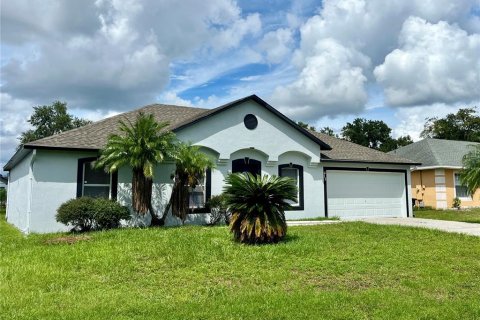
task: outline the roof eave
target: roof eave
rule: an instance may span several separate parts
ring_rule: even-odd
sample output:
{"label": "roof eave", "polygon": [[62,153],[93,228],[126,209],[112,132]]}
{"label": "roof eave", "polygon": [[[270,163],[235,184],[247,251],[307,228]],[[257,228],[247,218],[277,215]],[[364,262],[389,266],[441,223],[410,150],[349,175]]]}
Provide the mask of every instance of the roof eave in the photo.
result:
{"label": "roof eave", "polygon": [[403,162],[383,161],[365,160],[361,160],[341,159],[332,159],[322,158],[321,161],[324,162],[329,162],[350,163],[359,163],[367,164],[369,163],[374,164],[378,164],[399,165],[408,165],[410,166],[419,165],[422,163],[407,162]]}
{"label": "roof eave", "polygon": [[87,147],[78,147],[58,146],[38,145],[29,145],[28,144],[24,145],[25,150],[26,149],[36,149],[55,150],[59,150],[64,151],[62,150],[69,151],[99,151],[100,149],[101,148]]}
{"label": "roof eave", "polygon": [[444,165],[435,165],[431,166],[420,166],[413,168],[412,167],[412,171],[430,170],[433,169],[459,169],[457,170],[463,169],[463,166]]}
{"label": "roof eave", "polygon": [[4,171],[10,171],[15,165],[26,157],[31,151],[27,149],[26,150],[23,146],[21,147],[20,147],[5,165],[3,168]]}

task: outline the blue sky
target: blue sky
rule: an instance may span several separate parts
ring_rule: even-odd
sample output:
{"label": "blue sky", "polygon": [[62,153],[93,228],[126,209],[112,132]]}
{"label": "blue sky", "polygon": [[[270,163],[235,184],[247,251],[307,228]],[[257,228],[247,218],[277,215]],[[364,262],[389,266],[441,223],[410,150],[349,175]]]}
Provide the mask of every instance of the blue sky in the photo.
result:
{"label": "blue sky", "polygon": [[461,107],[480,105],[480,8],[477,0],[399,1],[368,0],[280,1],[185,0],[181,2],[169,0],[26,1],[1,1],[1,74],[0,165],[4,165],[14,152],[19,134],[29,128],[27,121],[33,106],[51,103],[55,100],[66,101],[75,115],[95,120],[155,102],[212,108],[235,99],[255,93],[293,119],[307,122],[317,127],[330,126],[338,132],[346,122],[358,117],[383,120],[392,127],[394,136],[409,135],[418,140],[425,118],[454,112]]}

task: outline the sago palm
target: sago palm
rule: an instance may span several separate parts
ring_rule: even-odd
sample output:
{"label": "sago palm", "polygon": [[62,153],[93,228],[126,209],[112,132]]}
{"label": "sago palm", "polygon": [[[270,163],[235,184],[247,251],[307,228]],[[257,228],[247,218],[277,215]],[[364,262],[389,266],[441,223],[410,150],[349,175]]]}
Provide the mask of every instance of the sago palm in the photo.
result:
{"label": "sago palm", "polygon": [[226,179],[226,185],[224,189],[227,204],[232,215],[230,224],[230,228],[234,235],[234,239],[243,243],[253,244],[266,243],[274,243],[279,241],[285,237],[287,228],[284,211],[290,207],[288,201],[297,201],[297,188],[293,179],[289,178],[273,176],[255,176],[249,173],[236,173],[229,175]]}
{"label": "sago palm", "polygon": [[480,146],[477,146],[463,157],[463,164],[464,168],[461,172],[460,176],[462,184],[466,186],[469,194],[473,196],[475,192],[480,186]]}
{"label": "sago palm", "polygon": [[166,122],[158,123],[151,114],[146,115],[140,112],[136,119],[135,123],[120,121],[119,126],[120,134],[114,134],[110,136],[106,145],[102,151],[99,159],[96,164],[96,167],[103,168],[108,172],[113,172],[124,166],[128,166],[132,168],[132,207],[135,212],[143,215],[150,211],[152,218],[152,223],[158,220],[153,210],[151,203],[154,169],[157,164],[161,163],[168,157],[173,157],[175,142],[175,134],[165,128],[169,125]]}
{"label": "sago palm", "polygon": [[214,162],[205,154],[200,151],[198,146],[193,146],[188,143],[179,143],[175,155],[175,161],[176,165],[171,200],[166,210],[167,213],[171,204],[172,210],[172,214],[180,218],[184,222],[187,216],[189,208],[189,198],[190,190],[196,187],[205,176],[206,170],[214,167]]}

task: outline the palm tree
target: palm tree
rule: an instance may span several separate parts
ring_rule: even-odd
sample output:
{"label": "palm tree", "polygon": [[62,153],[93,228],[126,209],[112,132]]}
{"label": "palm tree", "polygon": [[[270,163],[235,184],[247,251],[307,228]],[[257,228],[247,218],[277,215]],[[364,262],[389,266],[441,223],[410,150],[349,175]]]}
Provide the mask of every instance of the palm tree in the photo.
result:
{"label": "palm tree", "polygon": [[283,239],[286,234],[287,228],[284,211],[290,207],[288,200],[293,201],[297,201],[297,188],[293,179],[289,178],[273,176],[255,176],[249,173],[237,173],[229,175],[226,179],[226,185],[224,189],[226,196],[226,201],[232,214],[230,228],[234,235],[234,239],[243,243],[253,244],[266,243],[275,243]]}
{"label": "palm tree", "polygon": [[463,164],[464,168],[461,172],[460,176],[462,184],[466,186],[469,194],[473,195],[478,188],[480,188],[480,146],[476,145],[475,148],[465,155],[463,159]]}
{"label": "palm tree", "polygon": [[96,164],[96,168],[104,168],[108,172],[114,172],[123,166],[130,166],[132,169],[132,205],[133,209],[136,213],[144,215],[149,211],[152,217],[152,224],[157,224],[159,221],[153,209],[151,204],[154,167],[169,157],[173,157],[175,142],[175,134],[165,129],[169,124],[165,122],[160,123],[156,122],[152,114],[146,115],[140,112],[137,116],[135,123],[119,121],[119,129],[122,134],[115,134],[111,135]]}
{"label": "palm tree", "polygon": [[194,146],[188,143],[179,143],[175,155],[176,168],[174,178],[174,184],[172,189],[172,193],[170,201],[165,210],[162,219],[164,221],[171,205],[173,215],[179,217],[184,222],[187,216],[189,209],[189,200],[190,190],[196,187],[205,176],[206,170],[214,168],[215,164],[208,156],[200,151],[198,146]]}

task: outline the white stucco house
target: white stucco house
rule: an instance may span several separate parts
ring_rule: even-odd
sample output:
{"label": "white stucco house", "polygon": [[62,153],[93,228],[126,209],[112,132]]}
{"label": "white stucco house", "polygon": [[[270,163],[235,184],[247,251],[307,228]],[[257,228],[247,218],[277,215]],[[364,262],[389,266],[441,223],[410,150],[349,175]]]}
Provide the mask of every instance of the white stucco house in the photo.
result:
{"label": "white stucco house", "polygon": [[[206,221],[205,204],[212,195],[221,193],[226,175],[232,172],[248,172],[293,177],[297,182],[299,191],[298,200],[286,214],[287,219],[294,219],[324,216],[329,217],[336,216],[344,218],[379,216],[410,217],[412,210],[411,205],[410,168],[412,161],[364,147],[320,133],[303,129],[260,98],[253,95],[213,109],[205,109],[156,104],[150,105],[78,128],[26,144],[5,165],[4,170],[9,171],[7,214],[7,220],[25,233],[65,231],[67,227],[55,221],[56,210],[64,201],[84,195],[111,197],[126,205],[130,204],[131,169],[126,166],[113,175],[91,169],[90,162],[97,158],[109,135],[118,130],[118,121],[122,119],[134,121],[138,112],[151,113],[159,121],[167,121],[180,140],[193,142],[216,161],[216,168],[207,172],[205,180],[191,195],[190,204],[193,211],[186,222],[196,223]],[[170,196],[174,163],[167,162],[156,167],[154,179],[154,206],[157,212],[162,212]],[[172,217],[167,223],[177,223]]]}

